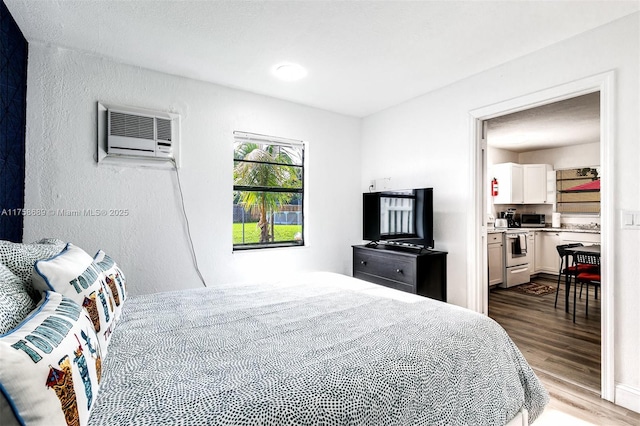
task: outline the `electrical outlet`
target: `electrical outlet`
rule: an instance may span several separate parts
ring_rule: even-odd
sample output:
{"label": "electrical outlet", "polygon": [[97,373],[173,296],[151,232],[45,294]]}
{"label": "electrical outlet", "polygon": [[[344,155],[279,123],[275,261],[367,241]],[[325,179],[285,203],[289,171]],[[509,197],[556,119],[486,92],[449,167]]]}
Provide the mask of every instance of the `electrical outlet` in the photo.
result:
{"label": "electrical outlet", "polygon": [[390,183],[391,179],[390,177],[388,178],[384,178],[376,179],[374,182],[374,190],[377,191],[383,191],[391,189],[391,185]]}

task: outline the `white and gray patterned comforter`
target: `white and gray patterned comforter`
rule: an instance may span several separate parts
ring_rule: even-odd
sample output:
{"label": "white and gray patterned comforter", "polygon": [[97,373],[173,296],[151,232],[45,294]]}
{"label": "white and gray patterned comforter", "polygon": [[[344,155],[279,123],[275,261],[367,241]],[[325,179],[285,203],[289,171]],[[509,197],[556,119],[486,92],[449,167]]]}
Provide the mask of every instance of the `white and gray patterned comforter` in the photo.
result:
{"label": "white and gray patterned comforter", "polygon": [[320,425],[504,425],[524,406],[533,420],[541,413],[549,397],[517,348],[499,325],[489,318],[458,307],[330,273],[313,273],[281,282],[221,286],[129,298],[111,339],[100,390],[88,425]]}

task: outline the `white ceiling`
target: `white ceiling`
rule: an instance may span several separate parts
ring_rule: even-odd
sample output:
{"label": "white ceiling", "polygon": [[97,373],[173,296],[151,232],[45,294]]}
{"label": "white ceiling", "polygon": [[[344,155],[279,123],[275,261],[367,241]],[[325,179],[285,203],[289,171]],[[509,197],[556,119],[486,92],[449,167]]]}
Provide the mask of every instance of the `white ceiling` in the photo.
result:
{"label": "white ceiling", "polygon": [[[4,0],[28,41],[38,41],[106,56],[125,63],[250,91],[357,117],[363,117],[637,11],[640,7],[638,1],[377,1],[113,1],[106,0],[65,1]],[[282,61],[298,62],[309,70],[308,78],[297,82],[280,82],[270,72],[273,65]]]}
{"label": "white ceiling", "polygon": [[515,152],[524,152],[565,146],[600,142],[600,93],[596,92],[530,109],[495,118],[487,121],[487,144],[492,147],[504,149]]}

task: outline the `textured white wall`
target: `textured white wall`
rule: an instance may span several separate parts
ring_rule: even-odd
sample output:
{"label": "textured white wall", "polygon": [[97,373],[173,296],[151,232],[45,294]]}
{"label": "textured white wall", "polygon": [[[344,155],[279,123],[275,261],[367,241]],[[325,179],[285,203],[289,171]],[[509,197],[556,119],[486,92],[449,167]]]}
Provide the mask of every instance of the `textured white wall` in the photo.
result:
{"label": "textured white wall", "polygon": [[[634,14],[610,24],[549,47],[366,118],[363,122],[362,173],[361,189],[366,189],[371,179],[388,176],[403,186],[434,186],[436,247],[448,251],[448,293],[449,301],[463,306],[467,304],[467,212],[472,202],[470,182],[476,177],[470,175],[470,144],[469,111],[612,70],[616,72],[615,96],[616,100],[614,127],[615,138],[611,151],[614,158],[615,212],[623,209],[640,210],[640,181],[637,177],[640,162],[639,101],[640,86],[639,45],[640,14]],[[640,286],[638,280],[640,269],[637,254],[640,250],[640,234],[616,227],[613,231],[616,259],[611,259],[616,276],[615,289],[615,380],[640,395],[640,376],[639,361],[640,333],[637,326],[640,322]]]}
{"label": "textured white wall", "polygon": [[[174,171],[98,165],[94,159],[96,148],[96,103],[121,104],[179,113],[182,117],[181,179],[186,207],[200,267],[208,283],[266,277],[298,270],[321,269],[350,274],[351,268],[351,244],[361,238],[361,211],[359,151],[360,120],[228,88],[124,65],[102,58],[60,48],[31,43],[29,57],[26,170],[26,209],[129,209],[128,217],[26,217],[24,241],[32,241],[45,236],[56,237],[73,242],[92,254],[101,247],[121,264],[128,277],[131,293],[136,294],[200,286],[191,261]],[[307,247],[285,248],[232,253],[232,158],[234,129],[308,141],[306,220]]]}

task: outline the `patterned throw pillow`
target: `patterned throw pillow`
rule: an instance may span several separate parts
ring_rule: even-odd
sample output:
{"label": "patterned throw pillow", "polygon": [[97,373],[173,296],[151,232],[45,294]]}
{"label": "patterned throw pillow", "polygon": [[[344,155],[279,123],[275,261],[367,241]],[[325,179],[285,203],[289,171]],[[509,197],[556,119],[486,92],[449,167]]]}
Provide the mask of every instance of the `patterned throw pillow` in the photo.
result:
{"label": "patterned throw pillow", "polygon": [[37,242],[26,244],[16,243],[5,241],[0,241],[0,262],[13,272],[17,277],[21,279],[28,293],[36,302],[40,300],[41,294],[33,289],[31,278],[35,262],[41,259],[47,259],[61,252],[65,248],[66,243],[57,239],[43,239]]}
{"label": "patterned throw pillow", "polygon": [[116,320],[119,319],[122,310],[123,304],[126,299],[126,279],[123,273],[114,260],[103,251],[100,249],[94,257],[94,263],[98,270],[99,270],[103,273],[105,281],[114,299]]}
{"label": "patterned throw pillow", "polygon": [[52,290],[67,296],[86,309],[97,333],[103,356],[107,356],[107,348],[115,322],[115,305],[114,298],[103,277],[102,273],[93,262],[93,258],[77,246],[69,243],[63,251],[53,258],[37,261],[34,267],[33,284],[36,289],[42,291]]}
{"label": "patterned throw pillow", "polygon": [[36,304],[27,292],[22,280],[21,280],[10,270],[0,262],[0,334],[6,333],[15,327],[35,308]]}
{"label": "patterned throw pillow", "polygon": [[[46,292],[38,307],[26,320],[10,333],[0,336],[0,391],[3,397],[0,401],[3,405],[0,410],[4,415],[12,411],[18,424],[76,425],[86,425],[90,411],[98,393],[102,360],[97,338],[86,312],[72,300],[54,292]],[[15,419],[6,419],[12,423]]]}

